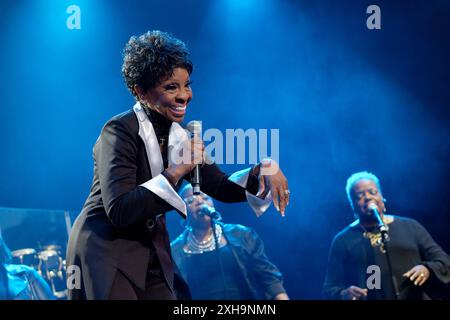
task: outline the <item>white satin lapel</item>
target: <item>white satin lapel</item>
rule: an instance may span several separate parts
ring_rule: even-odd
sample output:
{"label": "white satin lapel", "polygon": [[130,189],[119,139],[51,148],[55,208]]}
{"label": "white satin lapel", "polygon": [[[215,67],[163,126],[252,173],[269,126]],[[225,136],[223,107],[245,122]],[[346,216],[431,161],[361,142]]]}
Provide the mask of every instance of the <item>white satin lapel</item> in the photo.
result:
{"label": "white satin lapel", "polygon": [[[148,161],[151,169],[152,179],[141,185],[150,190],[171,205],[185,216],[186,216],[186,206],[183,200],[171,186],[166,179],[160,174],[164,169],[163,161],[160,149],[153,126],[139,102],[134,105],[133,110],[137,117],[139,125],[139,135],[143,141],[145,146]],[[183,132],[187,140],[188,138],[186,131],[177,123],[172,123],[169,134],[169,147],[171,144],[177,146],[183,141]],[[169,155],[169,162],[171,158]]]}
{"label": "white satin lapel", "polygon": [[139,125],[139,135],[142,139],[144,143],[146,151],[148,161],[150,166],[152,177],[155,177],[159,174],[164,170],[162,157],[160,149],[154,129],[152,124],[149,120],[145,112],[139,102],[134,105],[133,109],[137,117]]}
{"label": "white satin lapel", "polygon": [[176,160],[177,154],[180,150],[181,149],[184,142],[189,139],[188,135],[185,129],[182,128],[178,123],[174,122],[173,122],[171,126],[169,134],[168,149],[170,153],[169,156],[169,164],[173,164]]}

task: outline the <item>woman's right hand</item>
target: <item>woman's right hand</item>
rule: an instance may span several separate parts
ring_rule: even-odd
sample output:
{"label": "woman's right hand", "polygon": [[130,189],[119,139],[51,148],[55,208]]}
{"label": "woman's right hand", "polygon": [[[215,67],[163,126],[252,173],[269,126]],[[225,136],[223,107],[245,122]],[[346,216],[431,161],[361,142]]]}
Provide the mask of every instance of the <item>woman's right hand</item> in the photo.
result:
{"label": "woman's right hand", "polygon": [[194,169],[197,164],[201,164],[205,162],[204,145],[203,141],[198,137],[194,137],[193,139],[187,140],[182,144],[180,149],[172,152],[173,151],[169,150],[169,156],[172,157],[169,167],[164,171],[170,176],[171,182],[174,186],[184,176],[189,173]]}
{"label": "woman's right hand", "polygon": [[362,298],[362,297],[366,297],[368,293],[368,290],[355,286],[351,286],[341,291],[341,296],[343,300],[358,300]]}

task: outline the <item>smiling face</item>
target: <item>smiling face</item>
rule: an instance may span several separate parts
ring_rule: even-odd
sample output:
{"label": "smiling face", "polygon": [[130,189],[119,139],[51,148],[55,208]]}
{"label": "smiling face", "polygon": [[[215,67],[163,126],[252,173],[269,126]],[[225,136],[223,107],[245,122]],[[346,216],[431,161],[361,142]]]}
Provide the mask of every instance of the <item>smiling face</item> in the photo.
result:
{"label": "smiling face", "polygon": [[353,203],[355,214],[356,212],[361,220],[372,220],[371,212],[369,209],[369,205],[373,203],[377,208],[382,217],[385,210],[385,207],[382,195],[376,183],[369,179],[361,179],[354,184],[352,188],[351,195]]}
{"label": "smiling face", "polygon": [[171,121],[176,122],[181,122],[184,118],[187,106],[193,96],[190,84],[189,74],[187,70],[183,68],[174,68],[172,75],[168,78],[161,81],[158,85],[153,88],[151,88],[140,98],[146,101],[150,108],[164,116]]}

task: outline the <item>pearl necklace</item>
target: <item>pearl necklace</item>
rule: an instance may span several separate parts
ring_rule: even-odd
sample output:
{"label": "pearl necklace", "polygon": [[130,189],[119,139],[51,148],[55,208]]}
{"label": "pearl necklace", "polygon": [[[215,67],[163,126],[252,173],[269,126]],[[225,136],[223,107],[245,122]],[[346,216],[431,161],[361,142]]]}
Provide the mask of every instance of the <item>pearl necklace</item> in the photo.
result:
{"label": "pearl necklace", "polygon": [[[189,228],[187,239],[187,248],[185,249],[186,253],[195,254],[199,254],[210,251],[215,250],[216,246],[213,234],[212,234],[205,240],[199,241],[195,236],[191,228]],[[216,237],[219,244],[219,248],[224,246],[221,241],[223,233],[221,226],[217,224],[214,225],[215,233]]]}

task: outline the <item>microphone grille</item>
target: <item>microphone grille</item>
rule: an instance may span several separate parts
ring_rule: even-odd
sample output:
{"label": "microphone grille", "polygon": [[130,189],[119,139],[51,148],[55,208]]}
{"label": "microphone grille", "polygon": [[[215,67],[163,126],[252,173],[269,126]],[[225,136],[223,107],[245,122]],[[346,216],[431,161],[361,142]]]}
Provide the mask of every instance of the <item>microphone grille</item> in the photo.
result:
{"label": "microphone grille", "polygon": [[202,127],[202,122],[197,120],[192,120],[187,124],[186,128],[191,134],[200,135],[201,135]]}

